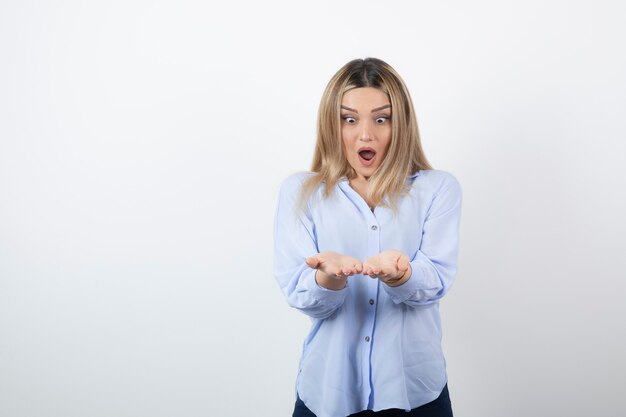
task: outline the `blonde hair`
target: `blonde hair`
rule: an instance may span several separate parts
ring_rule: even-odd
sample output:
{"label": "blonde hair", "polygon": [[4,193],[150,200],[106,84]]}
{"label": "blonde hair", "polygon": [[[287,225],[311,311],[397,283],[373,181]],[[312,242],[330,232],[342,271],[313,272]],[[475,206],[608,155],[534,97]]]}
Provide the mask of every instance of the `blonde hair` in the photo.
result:
{"label": "blonde hair", "polygon": [[[392,208],[395,212],[398,198],[407,192],[406,177],[421,169],[433,169],[428,162],[422,148],[415,113],[409,92],[401,78],[392,67],[382,60],[374,58],[352,60],[345,65],[332,77],[323,94],[318,111],[317,128],[317,137],[311,170],[314,174],[303,182],[298,205],[302,209],[313,192],[321,183],[325,184],[324,197],[329,197],[338,181],[345,176],[349,179],[356,177],[356,173],[348,162],[344,151],[341,130],[340,107],[344,93],[354,88],[369,87],[377,88],[388,95],[392,110],[391,115],[392,135],[385,159],[369,179],[367,191],[367,199],[376,205],[380,204]],[[389,198],[389,204],[384,203],[385,196]]]}

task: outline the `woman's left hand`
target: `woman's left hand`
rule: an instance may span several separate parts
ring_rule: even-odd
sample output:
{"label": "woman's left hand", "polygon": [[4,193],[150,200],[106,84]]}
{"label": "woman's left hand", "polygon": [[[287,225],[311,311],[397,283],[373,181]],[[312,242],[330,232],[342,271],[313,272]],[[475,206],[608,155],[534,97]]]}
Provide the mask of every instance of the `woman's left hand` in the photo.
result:
{"label": "woman's left hand", "polygon": [[387,250],[367,259],[363,264],[363,275],[367,275],[373,278],[378,278],[386,284],[390,286],[398,286],[406,282],[411,276],[411,269],[408,256],[402,252],[397,250]]}

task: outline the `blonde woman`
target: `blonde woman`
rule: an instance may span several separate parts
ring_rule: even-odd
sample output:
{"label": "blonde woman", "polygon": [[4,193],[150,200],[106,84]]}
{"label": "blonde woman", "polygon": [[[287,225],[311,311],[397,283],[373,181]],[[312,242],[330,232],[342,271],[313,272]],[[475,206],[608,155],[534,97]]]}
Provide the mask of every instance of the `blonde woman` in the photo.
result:
{"label": "blonde woman", "polygon": [[292,174],[281,184],[275,218],[275,276],[289,304],[312,318],[312,327],[305,340],[297,377],[294,416],[332,417],[381,415],[388,416],[452,416],[444,357],[442,352],[439,301],[450,289],[456,275],[462,193],[458,181],[448,172],[431,168],[422,149],[412,102],[405,84],[393,68],[380,59],[369,58],[350,61],[333,76],[323,95],[318,113],[317,140],[311,172]]}

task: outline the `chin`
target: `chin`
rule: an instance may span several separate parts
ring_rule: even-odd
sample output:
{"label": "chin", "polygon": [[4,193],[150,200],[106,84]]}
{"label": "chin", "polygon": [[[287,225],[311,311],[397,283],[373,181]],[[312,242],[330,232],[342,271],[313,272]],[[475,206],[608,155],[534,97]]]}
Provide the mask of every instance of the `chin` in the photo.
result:
{"label": "chin", "polygon": [[363,171],[356,171],[359,177],[364,177],[367,179],[373,175],[376,170],[377,169],[371,169],[373,170]]}

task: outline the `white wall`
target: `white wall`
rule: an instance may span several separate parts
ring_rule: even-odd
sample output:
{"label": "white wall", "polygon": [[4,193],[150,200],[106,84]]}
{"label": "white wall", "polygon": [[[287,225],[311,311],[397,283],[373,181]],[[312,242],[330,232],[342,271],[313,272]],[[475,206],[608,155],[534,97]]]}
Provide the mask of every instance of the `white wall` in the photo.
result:
{"label": "white wall", "polygon": [[342,64],[356,57],[376,56],[390,62],[404,77],[415,101],[424,147],[434,167],[455,173],[464,189],[461,259],[457,284],[442,303],[451,397],[456,415],[481,417],[619,415],[626,367],[625,279],[626,177],[620,165],[626,151],[626,72],[624,3],[619,1],[562,1],[386,2],[360,1],[276,2],[130,1],[3,1],[0,7],[0,416],[245,416],[244,408],[251,405],[259,416],[290,416],[300,344],[309,327],[307,318],[286,305],[272,275],[272,224],[279,182],[291,172],[309,168],[313,148],[316,110],[325,83]]}

